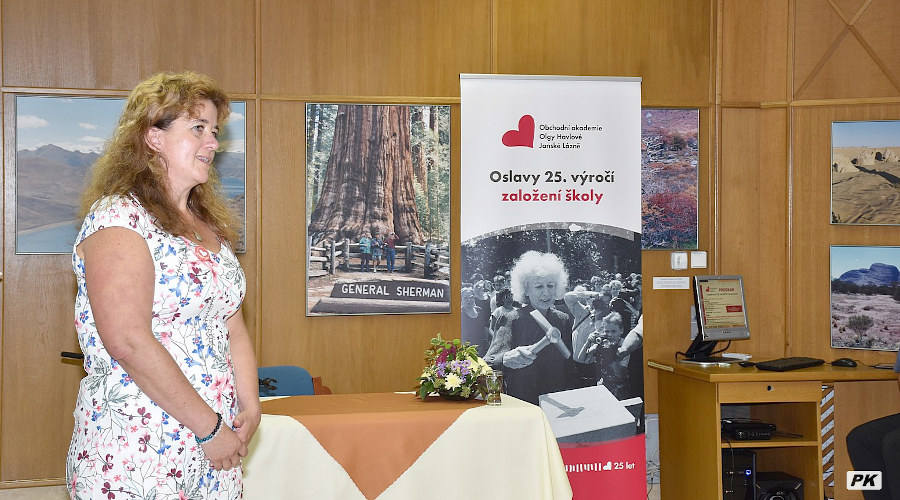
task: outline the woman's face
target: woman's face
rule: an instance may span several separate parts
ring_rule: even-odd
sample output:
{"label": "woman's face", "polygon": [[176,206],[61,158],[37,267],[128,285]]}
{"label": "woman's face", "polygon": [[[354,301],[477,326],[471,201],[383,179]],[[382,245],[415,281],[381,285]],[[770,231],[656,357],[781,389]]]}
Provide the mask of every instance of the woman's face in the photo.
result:
{"label": "woman's face", "polygon": [[528,298],[530,303],[534,308],[544,312],[554,304],[556,298],[557,286],[555,278],[546,276],[535,276],[528,280],[525,290],[525,294]]}
{"label": "woman's face", "polygon": [[218,145],[217,137],[219,130],[217,120],[217,109],[210,100],[201,103],[196,117],[183,115],[178,118],[165,130],[153,126],[148,132],[148,142],[161,156],[166,165],[170,187],[175,195],[188,191],[195,186],[207,182],[209,178],[209,173]]}

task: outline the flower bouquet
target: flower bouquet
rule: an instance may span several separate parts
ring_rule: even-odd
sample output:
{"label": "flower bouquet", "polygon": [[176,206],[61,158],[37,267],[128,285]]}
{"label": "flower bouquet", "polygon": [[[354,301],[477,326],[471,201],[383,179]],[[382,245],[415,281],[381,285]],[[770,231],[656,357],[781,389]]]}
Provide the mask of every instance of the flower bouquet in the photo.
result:
{"label": "flower bouquet", "polygon": [[439,335],[431,340],[431,346],[425,353],[426,366],[419,380],[418,396],[424,401],[430,394],[435,392],[447,399],[471,399],[478,393],[484,394],[485,388],[482,381],[484,376],[493,371],[477,353],[476,346],[471,345],[467,342],[463,344],[459,339],[444,340]]}

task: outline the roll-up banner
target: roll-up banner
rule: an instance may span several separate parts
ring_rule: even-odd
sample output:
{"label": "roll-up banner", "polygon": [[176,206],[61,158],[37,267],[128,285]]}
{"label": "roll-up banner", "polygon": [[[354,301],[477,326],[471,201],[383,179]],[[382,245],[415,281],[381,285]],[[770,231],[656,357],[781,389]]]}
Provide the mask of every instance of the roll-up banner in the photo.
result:
{"label": "roll-up banner", "polygon": [[639,78],[462,74],[461,80],[461,339],[479,345],[479,352],[492,367],[503,371],[506,393],[542,407],[558,440],[575,498],[594,498],[601,490],[606,498],[635,499],[646,497],[641,300],[641,107]]}

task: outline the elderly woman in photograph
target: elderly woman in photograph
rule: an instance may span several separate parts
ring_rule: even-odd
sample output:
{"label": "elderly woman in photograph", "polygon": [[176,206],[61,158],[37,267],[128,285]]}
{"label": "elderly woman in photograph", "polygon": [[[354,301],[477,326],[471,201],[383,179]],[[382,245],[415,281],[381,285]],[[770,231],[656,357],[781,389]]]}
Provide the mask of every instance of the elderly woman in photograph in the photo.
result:
{"label": "elderly woman in photograph", "polygon": [[497,329],[485,359],[494,369],[503,370],[507,394],[537,405],[540,395],[567,389],[572,376],[571,345],[571,322],[568,315],[554,307],[555,302],[562,299],[568,284],[568,274],[562,261],[555,254],[527,251],[517,260],[511,272],[511,288],[513,298],[524,305],[502,316],[498,322]]}

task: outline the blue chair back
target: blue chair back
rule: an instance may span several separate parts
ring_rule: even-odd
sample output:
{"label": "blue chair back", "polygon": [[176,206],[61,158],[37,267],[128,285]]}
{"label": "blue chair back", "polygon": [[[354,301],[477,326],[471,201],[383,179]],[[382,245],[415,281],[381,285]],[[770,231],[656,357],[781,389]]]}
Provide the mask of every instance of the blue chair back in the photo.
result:
{"label": "blue chair back", "polygon": [[302,367],[290,365],[258,367],[258,376],[260,380],[259,393],[260,397],[269,396],[315,395],[312,377],[308,371]]}

